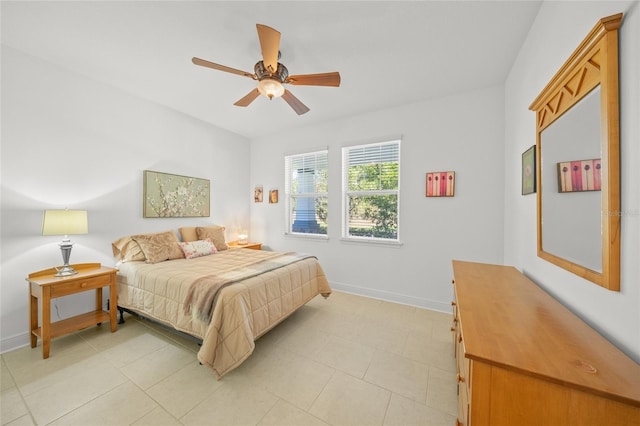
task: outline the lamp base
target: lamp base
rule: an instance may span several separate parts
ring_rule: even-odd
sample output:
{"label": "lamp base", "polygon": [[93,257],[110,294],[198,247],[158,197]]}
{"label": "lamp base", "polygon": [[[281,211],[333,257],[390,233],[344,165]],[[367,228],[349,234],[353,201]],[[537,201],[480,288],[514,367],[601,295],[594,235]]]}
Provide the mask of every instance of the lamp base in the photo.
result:
{"label": "lamp base", "polygon": [[78,273],[74,268],[68,265],[64,265],[59,269],[57,269],[57,273],[54,275],[57,277],[61,277],[73,275]]}
{"label": "lamp base", "polygon": [[57,270],[56,277],[62,277],[77,274],[77,272],[74,268],[69,265],[70,254],[72,249],[73,244],[65,235],[65,238],[59,245],[62,255],[63,261],[63,265],[60,269],[56,268]]}

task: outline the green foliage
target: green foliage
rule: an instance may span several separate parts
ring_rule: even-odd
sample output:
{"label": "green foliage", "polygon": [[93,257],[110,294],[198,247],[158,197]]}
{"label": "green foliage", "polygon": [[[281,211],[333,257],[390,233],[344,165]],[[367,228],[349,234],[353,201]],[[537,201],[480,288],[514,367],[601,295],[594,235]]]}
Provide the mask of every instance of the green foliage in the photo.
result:
{"label": "green foliage", "polygon": [[[380,238],[397,238],[398,224],[398,200],[397,195],[381,194],[377,195],[354,195],[349,197],[349,212],[350,222],[349,231],[350,235]],[[382,163],[358,165],[354,165],[349,168],[349,191],[381,191],[398,189],[398,162]],[[373,226],[354,226],[354,222],[364,222],[369,222]]]}
{"label": "green foliage", "polygon": [[390,189],[394,190],[398,188],[398,163],[394,162],[390,163],[379,163],[359,165],[352,165],[349,169],[349,191],[355,191],[389,190]]}
{"label": "green foliage", "polygon": [[[355,229],[360,229],[357,236],[366,236],[380,238],[396,238],[398,229],[397,224],[398,215],[397,212],[397,195],[379,195],[375,196],[349,197],[350,215],[350,222],[349,231],[350,235],[355,235]],[[363,233],[367,235],[359,235]]]}
{"label": "green foliage", "polygon": [[323,197],[321,198],[316,198],[315,201],[315,206],[317,218],[323,223],[325,224],[327,223],[328,215],[328,206],[327,197]]}

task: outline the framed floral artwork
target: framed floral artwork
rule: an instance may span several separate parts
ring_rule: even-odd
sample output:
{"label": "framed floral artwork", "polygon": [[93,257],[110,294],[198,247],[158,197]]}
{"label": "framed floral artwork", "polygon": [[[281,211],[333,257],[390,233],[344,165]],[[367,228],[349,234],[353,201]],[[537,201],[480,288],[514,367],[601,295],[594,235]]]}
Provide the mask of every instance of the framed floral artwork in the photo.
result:
{"label": "framed floral artwork", "polygon": [[143,174],[143,218],[152,218],[193,217],[210,217],[210,183],[209,179],[204,179],[145,170]]}
{"label": "framed floral artwork", "polygon": [[455,192],[455,171],[446,171],[444,172],[428,172],[426,175],[426,197],[453,197]]}
{"label": "framed floral artwork", "polygon": [[536,192],[536,146],[534,145],[522,153],[522,195],[532,194]]}

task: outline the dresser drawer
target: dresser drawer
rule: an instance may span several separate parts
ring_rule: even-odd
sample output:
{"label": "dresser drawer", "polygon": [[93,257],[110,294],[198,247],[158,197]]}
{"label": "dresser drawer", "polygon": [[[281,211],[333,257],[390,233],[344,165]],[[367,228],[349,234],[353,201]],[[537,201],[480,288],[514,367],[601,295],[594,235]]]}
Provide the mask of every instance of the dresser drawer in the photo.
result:
{"label": "dresser drawer", "polygon": [[457,353],[458,347],[457,342],[459,334],[459,321],[457,311],[457,305],[455,299],[452,303],[453,311],[453,316],[451,329],[453,341],[454,357],[458,357],[458,351]]}
{"label": "dresser drawer", "polygon": [[467,387],[469,387],[469,377],[470,379],[469,370],[469,359],[465,358],[465,353],[464,340],[462,334],[458,333],[457,350],[457,358],[456,356],[457,363],[457,367],[458,381],[466,384]]}
{"label": "dresser drawer", "polygon": [[53,298],[61,297],[67,295],[72,294],[91,289],[101,288],[110,284],[112,278],[112,274],[104,274],[98,276],[79,279],[62,284],[58,284],[52,287],[50,297]]}
{"label": "dresser drawer", "polygon": [[467,384],[464,382],[458,382],[458,413],[457,424],[467,426],[469,423],[469,392]]}
{"label": "dresser drawer", "polygon": [[457,378],[458,392],[458,425],[467,425],[468,423],[470,384],[470,362],[465,356],[465,349],[463,336],[461,335],[462,329],[458,328],[456,347]]}

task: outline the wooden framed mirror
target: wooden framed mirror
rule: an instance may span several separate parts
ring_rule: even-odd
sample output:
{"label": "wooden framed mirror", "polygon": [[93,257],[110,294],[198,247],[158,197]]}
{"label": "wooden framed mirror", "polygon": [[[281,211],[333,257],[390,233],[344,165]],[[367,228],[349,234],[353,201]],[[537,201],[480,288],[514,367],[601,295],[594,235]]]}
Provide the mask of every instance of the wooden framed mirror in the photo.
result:
{"label": "wooden framed mirror", "polygon": [[600,20],[542,91],[528,109],[536,111],[537,203],[537,252],[539,257],[610,290],[620,291],[620,206],[619,129],[618,50],[618,30],[624,14],[620,13]]}

